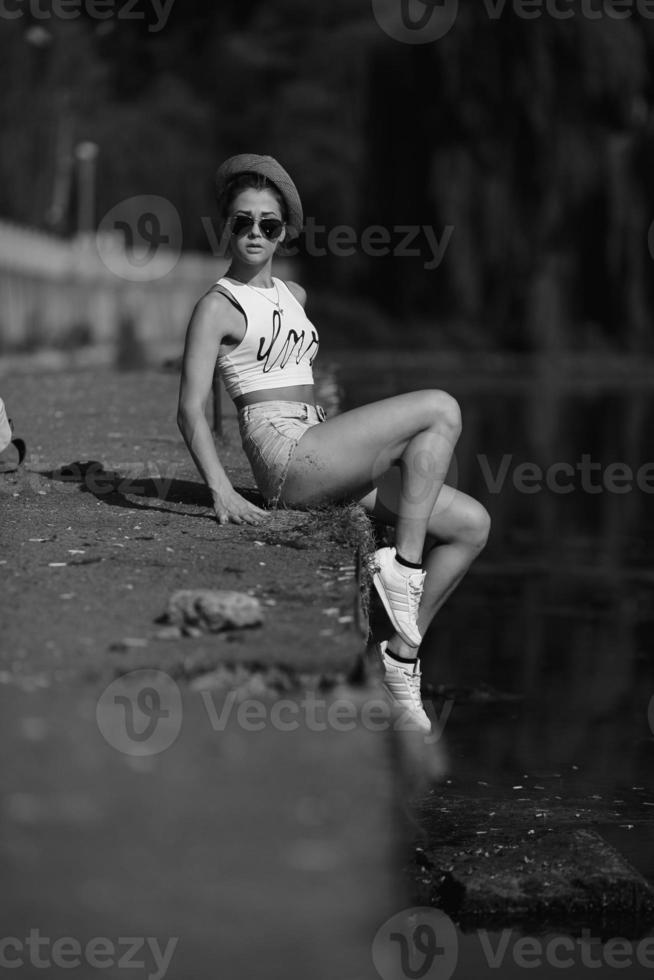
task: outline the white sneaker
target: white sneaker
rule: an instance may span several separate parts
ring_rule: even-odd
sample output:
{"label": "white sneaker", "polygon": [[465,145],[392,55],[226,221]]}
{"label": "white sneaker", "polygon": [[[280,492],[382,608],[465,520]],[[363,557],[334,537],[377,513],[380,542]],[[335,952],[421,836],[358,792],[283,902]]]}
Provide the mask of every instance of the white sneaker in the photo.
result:
{"label": "white sneaker", "polygon": [[401,726],[403,730],[416,730],[426,734],[431,733],[431,723],[424,709],[421,698],[420,687],[421,673],[418,659],[413,667],[399,663],[386,653],[387,641],[383,641],[379,645],[384,673],[383,684],[392,702],[402,709],[404,722]]}
{"label": "white sneaker", "polygon": [[419,647],[422,640],[416,621],[426,573],[421,570],[416,570],[400,565],[396,560],[396,548],[387,547],[375,551],[373,559],[373,582],[394,628],[400,637],[410,646],[415,648]]}

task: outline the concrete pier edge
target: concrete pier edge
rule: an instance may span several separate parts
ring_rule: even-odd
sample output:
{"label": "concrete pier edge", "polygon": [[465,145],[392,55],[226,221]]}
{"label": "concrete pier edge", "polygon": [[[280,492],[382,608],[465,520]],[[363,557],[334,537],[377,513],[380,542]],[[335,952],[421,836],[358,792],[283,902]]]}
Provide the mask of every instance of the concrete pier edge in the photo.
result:
{"label": "concrete pier edge", "polygon": [[[215,952],[216,916],[223,917],[219,941],[224,975],[257,972],[266,942],[274,944],[281,977],[377,976],[371,961],[372,939],[384,921],[412,904],[441,907],[465,928],[494,923],[544,924],[556,897],[497,888],[512,867],[479,853],[478,831],[488,816],[470,793],[446,794],[447,738],[430,743],[395,726],[395,718],[380,732],[363,723],[365,707],[382,695],[375,647],[368,642],[371,596],[366,560],[384,533],[359,507],[271,513],[265,527],[219,527],[173,421],[177,376],[157,371],[123,372],[83,370],[5,377],[1,394],[29,451],[24,468],[1,479],[3,644],[0,653],[0,741],[6,775],[1,806],[7,828],[0,852],[7,887],[0,903],[9,930],[41,928],[55,935],[158,933],[181,936],[179,956],[168,977],[202,975]],[[652,922],[652,891],[645,880],[576,821],[574,847],[564,848],[572,819],[552,808],[561,847],[563,879],[573,884],[592,861],[605,864],[605,878],[574,892],[580,918],[600,908],[606,928],[619,928],[622,913],[640,928]],[[112,683],[161,673],[179,693],[179,732],[171,746],[148,757],[110,741],[125,721],[119,712],[103,733],[96,713]],[[258,598],[266,615],[257,629],[163,639],[157,622],[172,591],[189,587],[238,589]],[[296,710],[308,690],[323,699],[325,711],[339,699],[348,703],[358,720],[353,730],[312,730],[305,715],[293,731],[270,722],[274,704]],[[232,418],[218,448],[239,491],[258,500]],[[532,862],[536,843],[511,812],[504,833]],[[264,945],[249,943],[253,902],[259,917],[276,908]],[[237,709],[254,701],[265,718],[261,732],[244,722]],[[220,731],[207,715],[209,700],[216,714],[233,705]],[[293,949],[294,922],[302,922],[303,942]]]}

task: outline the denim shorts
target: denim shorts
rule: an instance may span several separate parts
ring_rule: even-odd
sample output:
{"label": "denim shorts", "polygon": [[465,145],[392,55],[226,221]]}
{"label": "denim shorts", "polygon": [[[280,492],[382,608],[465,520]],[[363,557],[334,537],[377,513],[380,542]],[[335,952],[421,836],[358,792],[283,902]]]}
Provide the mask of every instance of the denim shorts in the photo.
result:
{"label": "denim shorts", "polygon": [[260,402],[241,408],[238,413],[238,421],[243,448],[249,460],[257,486],[268,504],[276,508],[292,456],[301,437],[307,429],[326,420],[323,407],[295,401],[270,400]]}

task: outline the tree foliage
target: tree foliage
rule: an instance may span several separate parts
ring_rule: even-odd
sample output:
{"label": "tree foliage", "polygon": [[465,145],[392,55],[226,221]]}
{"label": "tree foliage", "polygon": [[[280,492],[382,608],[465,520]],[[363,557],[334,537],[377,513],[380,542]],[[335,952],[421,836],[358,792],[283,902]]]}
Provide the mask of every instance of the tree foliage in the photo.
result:
{"label": "tree foliage", "polygon": [[584,18],[579,4],[571,20],[520,18],[507,3],[501,18],[491,19],[486,4],[462,5],[455,27],[440,41],[425,45],[403,45],[386,36],[374,19],[369,0],[258,0],[254,2],[187,0],[174,6],[166,28],[154,33],[146,22],[80,20],[34,24],[25,19],[0,22],[0,215],[68,235],[75,227],[71,150],[82,139],[98,143],[97,219],[122,199],[142,193],[167,197],[181,214],[187,248],[210,248],[202,218],[213,214],[212,174],[220,159],[244,149],[274,154],[297,179],[307,215],[328,228],[347,223],[359,235],[366,226],[432,225],[439,237],[447,224],[455,230],[441,266],[426,270],[425,257],[303,256],[305,277],[342,312],[342,297],[368,297],[386,316],[438,327],[452,342],[526,349],[597,344],[649,350],[653,295],[648,234],[654,211],[651,177],[654,124],[651,108],[654,35],[651,21]]}

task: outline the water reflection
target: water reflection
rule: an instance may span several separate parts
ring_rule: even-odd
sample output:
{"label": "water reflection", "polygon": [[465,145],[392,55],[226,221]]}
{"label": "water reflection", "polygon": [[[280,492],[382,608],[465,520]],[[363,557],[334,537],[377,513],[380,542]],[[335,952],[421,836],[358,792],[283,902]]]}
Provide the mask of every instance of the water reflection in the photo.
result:
{"label": "water reflection", "polygon": [[633,941],[626,940],[603,944],[592,932],[586,932],[574,937],[564,937],[559,934],[532,935],[526,936],[517,931],[489,932],[482,930],[478,933],[459,934],[457,971],[454,976],[478,977],[487,976],[501,976],[503,980],[524,980],[525,974],[538,978],[571,975],[576,978],[585,976],[589,972],[594,977],[604,978],[614,976],[616,971],[628,971],[628,977],[650,977],[654,960],[654,939],[646,936]]}
{"label": "water reflection", "polygon": [[568,369],[545,362],[499,369],[477,361],[471,369],[445,371],[438,357],[403,358],[378,354],[364,365],[349,357],[337,363],[344,408],[400,392],[426,387],[443,387],[457,397],[463,409],[464,431],[456,452],[455,484],[480,499],[492,515],[493,529],[486,552],[439,615],[425,641],[424,676],[432,685],[479,691],[480,686],[524,697],[522,705],[502,703],[493,712],[457,703],[446,733],[459,775],[502,783],[534,770],[576,766],[588,785],[608,794],[645,782],[652,770],[652,735],[647,712],[654,689],[654,665],[650,650],[654,600],[654,548],[652,495],[654,491],[654,458],[650,438],[654,416],[654,380],[644,369],[633,375],[611,373],[608,365]]}
{"label": "water reflection", "polygon": [[[365,365],[348,356],[336,370],[344,409],[408,390],[435,386],[452,392],[463,407],[464,429],[451,473],[457,486],[481,500],[494,519],[489,546],[462,585],[443,608],[424,641],[423,675],[434,691],[437,718],[448,698],[456,702],[443,732],[451,767],[448,781],[434,789],[435,808],[419,807],[419,822],[432,846],[495,838],[521,839],[525,830],[515,822],[520,811],[553,813],[554,828],[590,826],[654,883],[654,757],[653,659],[650,650],[654,603],[653,464],[649,435],[654,421],[654,377],[642,370],[617,377],[610,364],[587,370],[564,370],[548,362],[510,367],[479,363],[445,371],[440,358],[374,355]],[[563,968],[544,955],[539,963],[518,963],[512,953],[524,932],[512,930],[502,963],[490,964],[476,932],[459,932],[457,976],[520,976],[557,977]],[[571,973],[606,976],[616,968],[600,943],[577,947]],[[628,975],[643,976],[652,969],[633,956]],[[500,948],[506,933],[486,934],[493,950]],[[535,929],[540,948],[547,951],[549,937]],[[629,927],[640,937],[643,924],[634,920]],[[571,922],[564,933],[577,935]]]}

